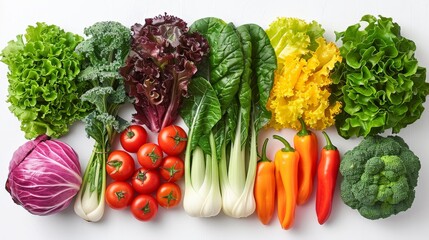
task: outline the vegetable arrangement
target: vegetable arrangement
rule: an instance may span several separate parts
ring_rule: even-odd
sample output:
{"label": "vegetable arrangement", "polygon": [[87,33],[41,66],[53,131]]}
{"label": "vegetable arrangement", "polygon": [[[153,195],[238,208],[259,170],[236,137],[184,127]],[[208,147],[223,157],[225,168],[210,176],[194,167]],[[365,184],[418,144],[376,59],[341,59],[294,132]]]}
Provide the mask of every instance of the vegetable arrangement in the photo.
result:
{"label": "vegetable arrangement", "polygon": [[[324,224],[330,217],[338,173],[342,176],[341,199],[367,219],[385,218],[411,208],[421,163],[400,136],[383,137],[378,135],[391,127],[393,134],[420,118],[429,88],[426,78],[426,69],[420,66],[414,56],[416,48],[414,42],[400,35],[400,26],[389,18],[366,15],[360,20],[369,24],[362,30],[358,23],[335,35],[343,44],[339,48],[323,38],[324,29],[315,21],[310,23],[294,18],[278,18],[265,30],[255,24],[235,25],[214,17],[198,19],[190,27],[180,18],[165,14],[146,19],[144,25],[134,24],[130,29],[115,21],[98,22],[84,30],[87,39],[65,31],[56,26],[43,23],[28,27],[25,36],[19,35],[0,54],[1,60],[8,65],[10,111],[17,116],[26,138],[35,140],[27,142],[16,151],[11,162],[6,187],[15,202],[33,214],[48,215],[64,210],[76,195],[74,210],[82,218],[91,222],[99,221],[103,216],[105,203],[113,209],[129,208],[135,219],[148,222],[158,214],[158,207],[173,208],[182,203],[182,191],[177,182],[184,177],[183,208],[192,217],[214,217],[222,210],[226,215],[237,218],[247,217],[255,213],[263,224],[269,224],[277,208],[277,215],[282,229],[290,229],[294,226],[296,208],[307,203],[316,187],[315,209],[319,224]],[[65,134],[72,123],[83,118],[85,131],[96,143],[82,179],[77,155],[71,147],[49,137],[58,138]],[[258,163],[258,133],[266,127],[296,129],[292,147],[287,140],[277,134],[272,137],[284,145],[270,162],[266,153],[268,139],[264,141]],[[346,152],[343,157],[323,130],[326,143],[319,153],[318,140],[313,130],[322,130],[334,125],[342,138],[365,137],[357,147]],[[133,126],[117,114],[121,105],[132,102],[136,111],[132,116]],[[142,125],[157,134],[157,143],[148,142],[148,133]],[[179,114],[188,128],[188,133],[174,123]],[[117,137],[123,149],[111,149]],[[106,173],[111,181],[107,185]]]}
{"label": "vegetable arrangement", "polygon": [[[317,146],[312,146],[314,149],[309,148],[298,151],[292,147],[287,140],[277,134],[272,137],[280,142],[285,146],[276,152],[274,162],[270,162],[266,157],[265,152],[266,146],[268,139],[265,140],[263,148],[262,158],[258,164],[258,173],[256,179],[255,188],[256,210],[260,221],[264,224],[268,224],[272,217],[274,212],[273,204],[277,203],[277,214],[280,224],[283,229],[291,229],[294,225],[296,209],[298,205],[302,205],[312,193],[312,185],[308,184],[308,180],[303,181],[303,178],[310,177],[311,182],[314,176],[308,167],[312,162],[307,159],[310,153],[317,150]],[[335,190],[337,174],[340,163],[340,157],[339,152],[331,142],[327,134],[323,132],[326,138],[327,144],[322,150],[321,158],[318,166],[317,177],[318,181],[316,201],[316,212],[320,225],[324,224],[329,218],[331,211],[333,195]],[[312,133],[307,133],[306,137],[309,142],[307,145],[311,146]],[[306,172],[299,168],[302,164],[307,166]],[[300,137],[301,130],[295,135],[294,140]],[[303,141],[298,141],[298,146],[303,145]],[[314,163],[317,164],[317,158]],[[308,162],[303,164],[304,160]]]}

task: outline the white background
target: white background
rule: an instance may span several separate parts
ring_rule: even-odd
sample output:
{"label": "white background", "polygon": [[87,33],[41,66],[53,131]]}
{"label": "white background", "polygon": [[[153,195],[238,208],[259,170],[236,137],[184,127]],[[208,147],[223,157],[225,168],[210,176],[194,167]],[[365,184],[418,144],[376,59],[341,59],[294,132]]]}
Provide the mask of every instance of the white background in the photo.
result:
{"label": "white background", "polygon": [[[189,217],[181,207],[167,211],[160,209],[159,214],[154,221],[144,223],[134,219],[129,210],[117,211],[106,208],[103,220],[94,224],[86,222],[75,215],[71,206],[64,212],[54,215],[41,217],[32,215],[19,206],[14,204],[9,195],[3,188],[0,192],[0,220],[1,238],[18,239],[174,239],[293,239],[405,239],[421,239],[429,234],[429,169],[427,143],[429,111],[425,111],[419,121],[402,130],[400,134],[420,158],[422,163],[415,201],[411,209],[387,219],[372,221],[364,218],[344,204],[336,191],[331,217],[325,225],[320,226],[316,220],[314,194],[307,204],[297,208],[295,226],[289,231],[282,230],[275,215],[270,225],[264,227],[254,214],[246,219],[234,219],[222,215],[206,219]],[[412,1],[390,0],[366,1],[330,1],[326,0],[314,1],[305,0],[287,1],[283,0],[275,1],[264,0],[238,1],[227,0],[197,1],[176,0],[172,1],[140,1],[136,0],[96,1],[42,1],[0,0],[0,50],[18,34],[24,33],[27,25],[33,25],[38,21],[44,21],[50,24],[56,24],[65,29],[82,35],[85,27],[102,20],[116,20],[129,27],[136,22],[144,23],[144,19],[166,12],[182,18],[190,24],[200,18],[210,16],[218,17],[235,24],[256,23],[265,28],[278,16],[297,17],[310,21],[317,20],[326,30],[325,38],[334,42],[334,31],[343,31],[348,26],[358,22],[364,14],[381,15],[392,18],[402,26],[402,34],[416,42],[417,48],[416,56],[421,66],[429,67],[429,33],[426,26],[429,21],[429,0]],[[0,185],[4,184],[7,178],[9,161],[15,149],[25,142],[24,135],[20,130],[18,121],[9,111],[6,101],[7,91],[7,66],[0,62],[0,97],[1,135]],[[60,139],[72,146],[79,155],[83,170],[92,149],[93,140],[87,139],[82,124],[78,123],[71,128],[70,133]],[[333,142],[343,153],[357,145],[361,138],[345,140],[338,136],[334,128],[329,128],[328,132]],[[125,106],[120,115],[130,120],[133,110],[131,106]],[[268,148],[268,155],[272,158],[279,145],[272,140]],[[294,131],[284,130],[279,133],[291,141]],[[274,131],[268,130],[261,133],[260,142],[267,136],[271,136]],[[427,101],[424,107],[429,108]],[[318,131],[319,140],[322,135]],[[325,142],[320,140],[320,146]]]}

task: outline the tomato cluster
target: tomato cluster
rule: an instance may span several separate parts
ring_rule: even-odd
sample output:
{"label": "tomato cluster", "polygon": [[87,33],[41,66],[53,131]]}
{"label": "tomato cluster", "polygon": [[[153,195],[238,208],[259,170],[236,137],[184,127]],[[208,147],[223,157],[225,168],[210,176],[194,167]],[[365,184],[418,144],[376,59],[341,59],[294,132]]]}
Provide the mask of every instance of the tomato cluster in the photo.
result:
{"label": "tomato cluster", "polygon": [[[143,221],[147,221],[155,217],[158,211],[158,205],[164,208],[171,208],[176,206],[181,202],[182,194],[179,185],[175,182],[183,178],[184,170],[184,161],[178,156],[184,152],[187,142],[187,136],[185,131],[181,127],[174,125],[169,126],[161,130],[158,136],[158,143],[147,142],[147,132],[141,125],[132,125],[120,134],[120,144],[124,150],[115,150],[110,153],[106,165],[106,171],[113,181],[106,187],[106,201],[109,206],[114,209],[123,209],[129,206],[134,217],[139,220]],[[135,163],[135,160],[131,154],[135,154],[138,164]]]}

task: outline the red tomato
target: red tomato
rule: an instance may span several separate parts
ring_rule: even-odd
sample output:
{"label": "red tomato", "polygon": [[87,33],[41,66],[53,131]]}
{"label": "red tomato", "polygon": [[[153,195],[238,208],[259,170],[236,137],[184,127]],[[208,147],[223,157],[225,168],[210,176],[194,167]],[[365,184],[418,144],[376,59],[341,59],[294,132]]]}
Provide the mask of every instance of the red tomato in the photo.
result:
{"label": "red tomato", "polygon": [[165,208],[171,208],[176,206],[180,203],[181,199],[182,196],[180,187],[176,184],[174,183],[166,182],[161,185],[158,189],[156,194],[156,198],[159,205]]}
{"label": "red tomato", "polygon": [[106,170],[109,176],[113,179],[117,181],[124,181],[130,178],[133,174],[135,170],[135,165],[133,157],[128,153],[122,150],[113,150],[109,155],[106,164]]}
{"label": "red tomato", "polygon": [[161,130],[158,135],[158,143],[161,148],[167,155],[171,155],[176,156],[180,154],[185,150],[187,142],[187,135],[185,131],[179,126],[175,125],[170,125]]}
{"label": "red tomato", "polygon": [[163,157],[163,153],[161,149],[157,144],[153,143],[146,143],[140,147],[137,153],[137,159],[141,166],[147,169],[155,169],[157,168],[161,165]]}
{"label": "red tomato", "polygon": [[134,195],[134,191],[132,187],[129,183],[120,181],[115,181],[108,185],[106,189],[106,191],[105,195],[106,201],[109,206],[114,209],[122,209],[126,207],[131,204],[131,202],[133,199]]}
{"label": "red tomato", "polygon": [[129,152],[136,153],[140,147],[141,146],[146,143],[147,139],[147,131],[140,125],[131,125],[125,130],[121,133],[120,137],[120,141],[121,145],[125,150]]}
{"label": "red tomato", "polygon": [[139,168],[134,174],[131,181],[133,187],[138,193],[145,194],[149,194],[155,192],[158,188],[161,182],[160,177],[158,171],[154,170],[148,170],[143,168]]}
{"label": "red tomato", "polygon": [[133,202],[131,204],[131,211],[134,217],[139,220],[142,221],[148,221],[155,217],[158,211],[158,205],[154,197],[150,196],[152,195],[141,194],[134,198]]}
{"label": "red tomato", "polygon": [[178,157],[174,156],[169,156],[165,157],[160,167],[160,174],[163,179],[169,182],[174,182],[181,179],[183,177],[184,173],[184,164],[183,160]]}

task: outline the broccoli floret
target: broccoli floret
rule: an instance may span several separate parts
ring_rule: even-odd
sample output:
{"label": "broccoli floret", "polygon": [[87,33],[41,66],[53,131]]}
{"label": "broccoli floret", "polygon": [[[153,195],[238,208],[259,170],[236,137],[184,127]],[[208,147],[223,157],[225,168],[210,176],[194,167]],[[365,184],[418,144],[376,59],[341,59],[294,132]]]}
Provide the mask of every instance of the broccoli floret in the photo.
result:
{"label": "broccoli floret", "polygon": [[340,172],[343,177],[341,185],[341,197],[345,204],[354,209],[357,209],[362,216],[369,219],[374,219],[385,218],[406,210],[411,207],[415,196],[415,192],[414,188],[417,186],[418,174],[421,167],[419,158],[408,148],[408,146],[401,137],[397,136],[381,137],[383,136],[371,136],[364,139],[360,144],[350,151],[346,152],[340,165]]}

